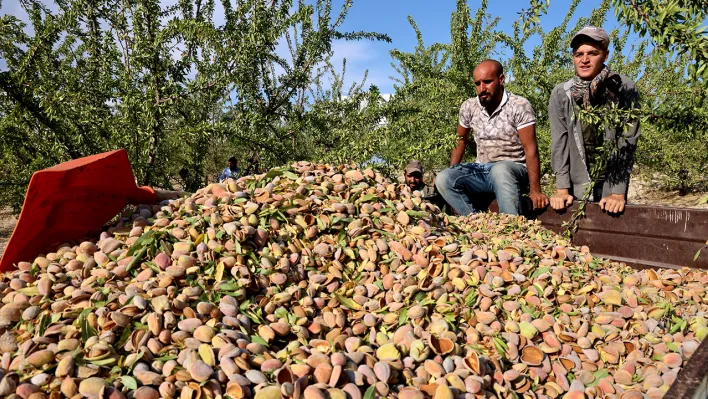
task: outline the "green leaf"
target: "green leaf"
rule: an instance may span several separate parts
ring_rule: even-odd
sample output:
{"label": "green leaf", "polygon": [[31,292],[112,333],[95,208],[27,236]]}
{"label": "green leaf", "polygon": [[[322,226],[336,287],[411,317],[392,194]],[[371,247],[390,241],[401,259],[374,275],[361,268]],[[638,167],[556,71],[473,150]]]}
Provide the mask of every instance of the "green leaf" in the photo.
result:
{"label": "green leaf", "polygon": [[363,399],[374,399],[375,397],[375,386],[371,385],[366,391],[364,395]]}
{"label": "green leaf", "polygon": [[139,322],[135,322],[134,325],[134,329],[137,330],[147,330],[149,329],[148,325]]}
{"label": "green leaf", "polygon": [[143,249],[144,246],[148,245],[148,240],[152,237],[152,233],[149,231],[141,235],[133,244],[130,248],[127,253],[127,256],[132,256],[139,250]]}
{"label": "green leaf", "polygon": [[238,285],[231,283],[227,283],[223,282],[218,285],[218,289],[221,291],[226,292],[232,292],[236,291],[240,288]]}
{"label": "green leaf", "polygon": [[548,266],[541,266],[536,269],[530,278],[530,280],[532,280],[541,275],[550,271],[550,267]]}
{"label": "green leaf", "polygon": [[136,390],[138,387],[137,381],[132,377],[127,375],[123,375],[122,377],[121,375],[121,380],[124,386],[129,389],[132,390]]}
{"label": "green leaf", "polygon": [[273,169],[266,173],[265,179],[272,179],[275,177],[279,176],[283,173],[282,171],[277,169]]}
{"label": "green leaf", "polygon": [[39,291],[38,286],[31,286],[33,287],[28,287],[17,290],[19,292],[28,296],[34,296],[39,295]]}
{"label": "green leaf", "polygon": [[356,302],[353,299],[345,297],[337,293],[334,293],[335,298],[345,307],[351,310],[361,310],[362,307]]}
{"label": "green leaf", "polygon": [[594,381],[588,386],[596,386],[599,382],[602,379],[610,375],[608,370],[603,368],[604,369],[599,369],[593,373],[593,374],[595,378]]}
{"label": "green leaf", "polygon": [[126,271],[129,271],[133,269],[136,265],[140,263],[143,258],[147,253],[148,248],[144,246],[140,251],[128,264],[126,267]]}
{"label": "green leaf", "polygon": [[257,343],[263,345],[267,347],[268,346],[268,342],[259,336],[255,335],[252,335],[251,337],[251,341],[255,343]]}
{"label": "green leaf", "polygon": [[404,308],[400,311],[398,321],[398,325],[401,326],[407,323],[408,319],[408,309],[406,308]]}
{"label": "green leaf", "polygon": [[370,202],[375,199],[377,199],[379,198],[377,194],[368,194],[359,198],[356,202],[358,203],[362,203]]}
{"label": "green leaf", "polygon": [[117,359],[113,357],[109,357],[109,358],[98,360],[91,361],[92,364],[99,366],[107,366],[112,365],[116,363]]}
{"label": "green leaf", "polygon": [[125,328],[124,328],[118,341],[115,346],[117,348],[122,348],[127,342],[132,332],[130,325],[129,325]]}
{"label": "green leaf", "polygon": [[85,344],[86,343],[90,337],[96,336],[97,334],[96,330],[89,324],[87,319],[84,318],[84,319],[81,324],[81,332],[82,340]]}
{"label": "green leaf", "polygon": [[178,356],[166,355],[165,356],[159,357],[154,359],[154,360],[161,361],[165,362],[171,360],[175,360],[179,357]]}
{"label": "green leaf", "polygon": [[287,317],[288,315],[288,311],[284,308],[281,307],[281,308],[276,309],[275,313],[274,313],[276,317],[280,318],[278,319],[283,319]]}
{"label": "green leaf", "polygon": [[417,293],[414,299],[414,302],[420,304],[426,298],[427,294],[426,292],[422,291],[421,291]]}
{"label": "green leaf", "polygon": [[284,177],[290,180],[292,180],[294,181],[298,179],[298,175],[290,171],[285,171],[282,173],[283,177]]}
{"label": "green leaf", "polygon": [[40,320],[38,332],[39,336],[43,336],[44,333],[49,324],[49,318],[45,312],[41,317]]}

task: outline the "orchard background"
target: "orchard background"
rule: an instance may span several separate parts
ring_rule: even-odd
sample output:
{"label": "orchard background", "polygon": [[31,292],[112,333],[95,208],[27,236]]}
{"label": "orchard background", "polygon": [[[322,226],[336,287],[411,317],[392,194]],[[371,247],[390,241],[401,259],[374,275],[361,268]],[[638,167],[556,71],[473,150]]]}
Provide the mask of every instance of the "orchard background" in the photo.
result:
{"label": "orchard background", "polygon": [[[215,179],[231,155],[238,156],[242,170],[256,171],[298,160],[372,164],[395,178],[407,160],[418,157],[431,172],[442,170],[449,161],[460,103],[476,94],[470,75],[478,62],[487,58],[501,59],[509,77],[507,89],[530,99],[539,117],[537,128],[545,187],[551,190],[550,139],[546,110],[552,87],[573,75],[568,41],[585,24],[603,25],[610,20],[619,22],[612,31],[610,67],[635,79],[642,94],[643,135],[639,144],[634,179],[653,190],[675,191],[692,199],[683,206],[708,202],[708,119],[708,68],[708,38],[704,29],[708,7],[700,0],[606,0],[587,15],[575,15],[580,0],[575,0],[559,26],[545,26],[540,22],[553,3],[531,0],[519,14],[511,32],[498,29],[499,16],[489,14],[486,0],[473,6],[460,0],[449,20],[450,39],[443,43],[426,43],[414,19],[408,18],[418,44],[413,51],[392,50],[389,55],[396,70],[394,90],[389,97],[365,80],[345,86],[346,62],[334,62],[333,42],[344,40],[391,41],[385,32],[345,31],[341,28],[354,1],[331,1],[229,0],[180,0],[169,6],[158,0],[56,0],[50,5],[34,0],[18,0],[29,21],[7,14],[8,1],[0,2],[0,92],[0,204],[19,212],[31,173],[61,162],[117,148],[126,148],[139,183],[170,189],[179,186],[193,191]],[[224,12],[224,22],[214,22],[217,7]],[[287,43],[288,57],[275,48]],[[473,150],[465,158],[474,160]]]}

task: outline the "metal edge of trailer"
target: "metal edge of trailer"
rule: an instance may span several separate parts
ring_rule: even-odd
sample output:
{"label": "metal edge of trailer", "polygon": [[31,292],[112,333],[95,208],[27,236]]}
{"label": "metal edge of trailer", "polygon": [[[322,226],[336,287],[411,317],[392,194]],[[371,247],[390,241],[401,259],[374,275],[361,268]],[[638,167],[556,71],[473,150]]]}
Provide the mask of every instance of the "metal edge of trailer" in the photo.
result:
{"label": "metal edge of trailer", "polygon": [[[638,205],[627,205],[624,212],[618,216],[603,212],[597,204],[588,204],[585,211],[586,215],[580,221],[579,226],[573,237],[573,245],[588,245],[593,255],[624,263],[635,268],[667,268],[678,269],[685,267],[708,270],[708,248],[705,248],[708,238],[708,210]],[[564,222],[568,221],[579,205],[575,204],[562,214],[549,208],[538,212],[529,211],[529,205],[524,206],[524,213],[527,217],[540,220],[545,227],[557,232],[565,230]],[[494,201],[488,209],[497,211],[497,205]]]}

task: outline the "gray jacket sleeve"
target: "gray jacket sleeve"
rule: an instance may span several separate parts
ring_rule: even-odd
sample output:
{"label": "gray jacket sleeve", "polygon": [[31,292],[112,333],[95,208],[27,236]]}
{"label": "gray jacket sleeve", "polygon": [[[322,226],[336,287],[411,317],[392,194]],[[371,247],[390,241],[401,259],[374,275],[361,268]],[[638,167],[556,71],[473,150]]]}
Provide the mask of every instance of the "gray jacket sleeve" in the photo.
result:
{"label": "gray jacket sleeve", "polygon": [[550,97],[548,110],[551,134],[551,165],[556,178],[556,189],[567,189],[571,187],[570,168],[570,162],[569,135],[573,133],[568,131],[568,121],[567,108],[562,100],[566,97],[561,85],[554,89]]}
{"label": "gray jacket sleeve", "polygon": [[[627,193],[630,176],[633,166],[638,139],[641,133],[639,120],[637,118],[630,128],[622,131],[615,131],[614,138],[616,140],[617,150],[613,152],[608,162],[606,180],[609,191],[613,194],[621,194],[625,195]],[[633,82],[627,78],[623,76],[622,97],[622,104],[629,108],[639,108],[639,94]]]}

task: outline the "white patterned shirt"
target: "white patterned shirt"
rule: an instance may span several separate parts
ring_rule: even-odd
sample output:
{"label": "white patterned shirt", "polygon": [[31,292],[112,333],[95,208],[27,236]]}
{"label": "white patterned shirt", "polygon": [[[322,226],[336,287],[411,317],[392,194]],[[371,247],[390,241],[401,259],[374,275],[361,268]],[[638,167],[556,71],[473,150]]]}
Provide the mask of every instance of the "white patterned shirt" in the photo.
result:
{"label": "white patterned shirt", "polygon": [[478,97],[470,98],[461,105],[459,116],[459,123],[462,127],[472,129],[477,147],[477,163],[485,163],[501,161],[513,161],[525,164],[525,153],[518,134],[518,130],[536,123],[535,113],[529,101],[523,97],[504,91],[501,103],[490,116],[480,103]]}

